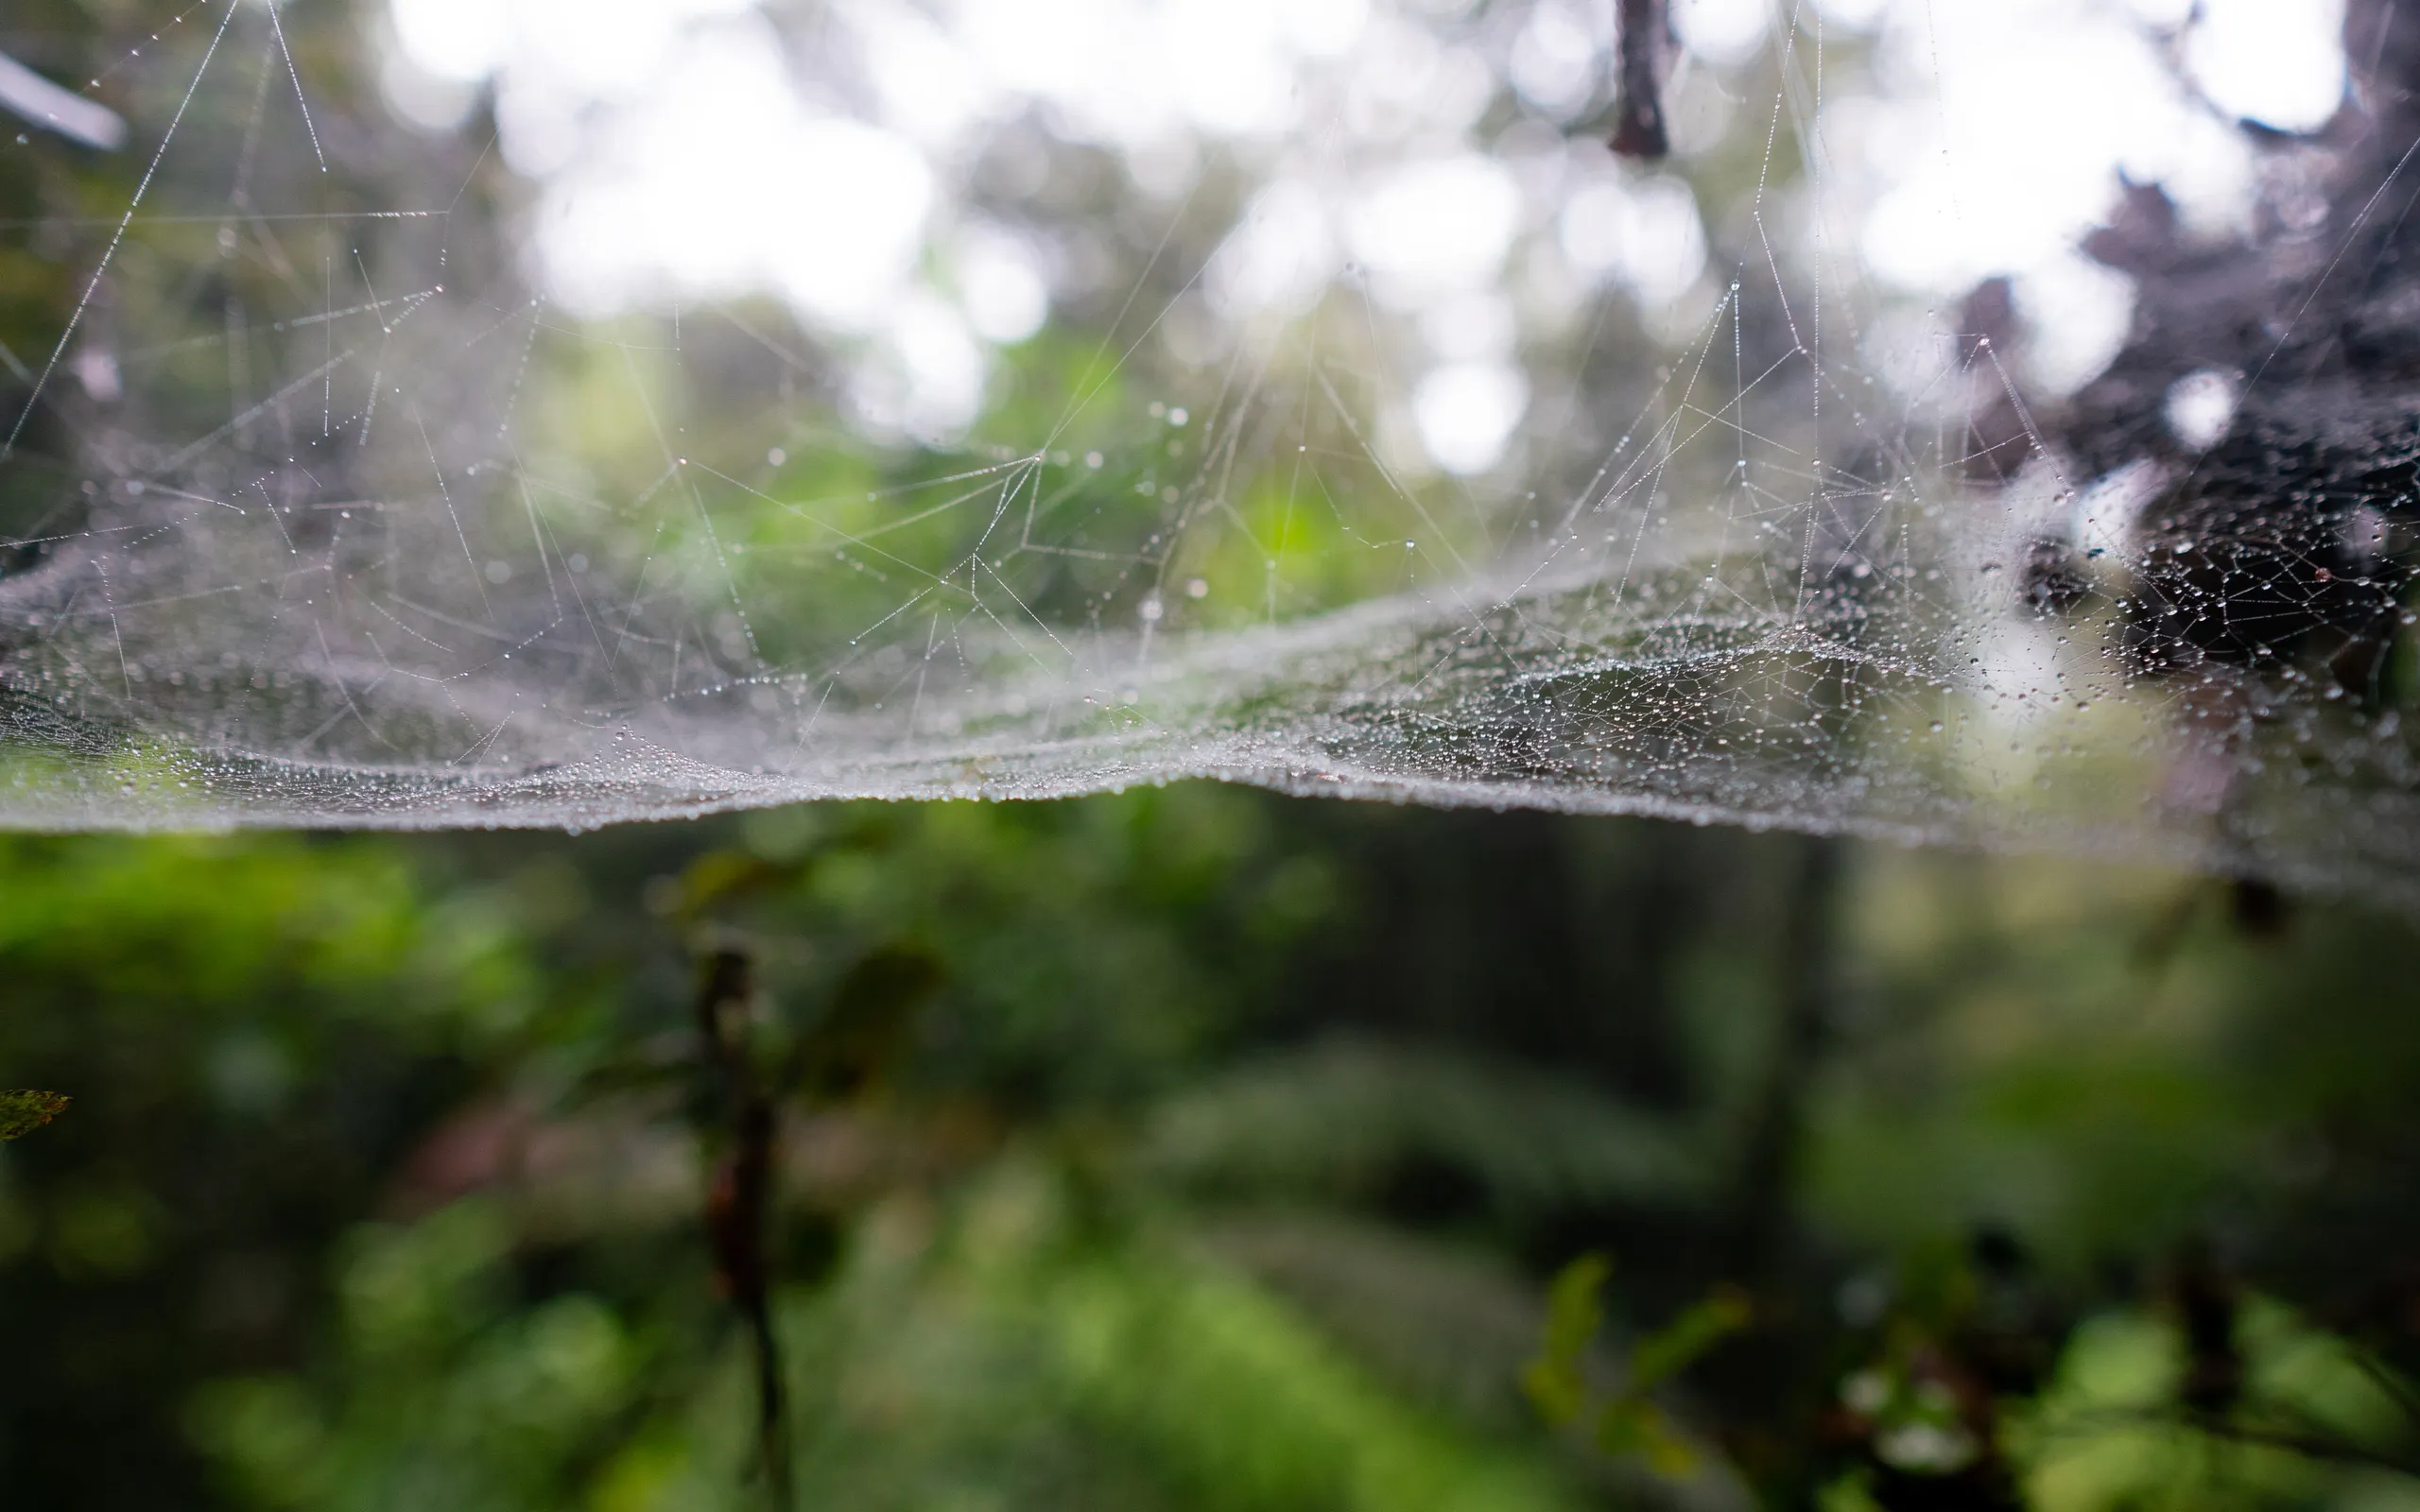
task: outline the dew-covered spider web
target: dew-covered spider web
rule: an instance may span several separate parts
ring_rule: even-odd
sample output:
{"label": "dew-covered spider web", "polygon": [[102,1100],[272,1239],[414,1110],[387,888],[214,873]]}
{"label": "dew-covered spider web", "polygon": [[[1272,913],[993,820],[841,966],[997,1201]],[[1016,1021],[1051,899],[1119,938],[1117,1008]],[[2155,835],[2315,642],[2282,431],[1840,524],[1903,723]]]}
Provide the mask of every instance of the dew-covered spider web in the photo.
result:
{"label": "dew-covered spider web", "polygon": [[2137,857],[2420,893],[2420,797],[2404,710],[2420,693],[2405,591],[2420,430],[2420,285],[2400,269],[2420,21],[2388,8],[2048,0],[1707,0],[1676,6],[1660,60],[1672,155],[1616,157],[1616,0],[646,0],[577,6],[544,0],[210,0],[27,9],[4,24],[0,222],[0,822],[26,828],[582,826],[837,796],[1038,798],[1196,776],[1426,803],[1519,805]]}

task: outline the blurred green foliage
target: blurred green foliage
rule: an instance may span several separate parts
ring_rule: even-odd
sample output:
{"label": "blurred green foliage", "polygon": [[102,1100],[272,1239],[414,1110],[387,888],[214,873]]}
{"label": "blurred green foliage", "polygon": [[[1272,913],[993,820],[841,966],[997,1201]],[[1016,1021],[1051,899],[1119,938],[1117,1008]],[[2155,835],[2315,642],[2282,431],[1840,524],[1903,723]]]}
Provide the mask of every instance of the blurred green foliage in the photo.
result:
{"label": "blurred green foliage", "polygon": [[[1907,852],[1632,822],[1314,803],[1195,784],[1036,806],[833,806],[589,835],[0,837],[0,1085],[56,1089],[75,1109],[0,1157],[0,1481],[12,1506],[640,1511],[767,1505],[750,1345],[705,1233],[728,1125],[693,1011],[701,959],[747,960],[744,1056],[776,1108],[766,1251],[797,1503],[852,1508],[1989,1507],[2420,1507],[2420,1209],[2407,1194],[2420,1139],[2420,934],[2351,898],[2271,905],[2256,888],[2102,866]],[[1057,482],[1033,494],[1118,556],[1145,553],[1184,429],[1129,434],[1143,395],[1100,380],[1092,345],[1044,336],[1014,354],[988,424],[1013,440],[1067,423]],[[677,412],[627,348],[543,342],[526,423],[572,480],[636,495],[663,470],[646,404],[704,431],[721,422],[708,359]],[[1257,554],[1167,565],[1219,582],[1214,622],[1296,611],[1394,585],[1402,558],[1340,549],[1338,516],[1275,466],[1234,490]],[[870,491],[946,499],[958,463],[909,455],[880,474],[796,438],[798,462],[732,484],[735,573],[753,591],[858,525]],[[27,360],[56,339],[76,280],[42,219],[125,205],[130,163],[0,160],[0,341]],[[135,7],[53,4],[13,18],[9,45],[64,77],[96,28],[134,35]],[[1080,605],[1142,587],[1070,557],[1032,592]],[[808,606],[838,622],[896,608],[898,590],[870,576]],[[940,513],[901,527],[929,553],[970,526]],[[703,570],[686,519],[647,548]],[[339,70],[293,7],[304,75]],[[125,782],[164,786],[167,768],[130,749]],[[1118,461],[1096,474],[1079,459],[1113,434]]]}
{"label": "blurred green foliage", "polygon": [[[2398,1177],[2414,1136],[2410,926],[2343,900],[2295,904],[2247,931],[2221,883],[2064,864],[1855,850],[1824,868],[1800,863],[1824,842],[1632,823],[1321,804],[1196,784],[1047,806],[837,806],[589,836],[14,838],[0,846],[0,1080],[73,1094],[74,1114],[0,1152],[0,1349],[41,1366],[0,1376],[0,1478],[40,1503],[89,1506],[650,1508],[764,1505],[750,1353],[702,1231],[717,1127],[691,1005],[701,953],[745,954],[752,1056],[779,1107],[767,1254],[799,1505],[1188,1507],[1710,1505],[2395,1506],[2420,1503],[2412,1388],[2420,1233]],[[1813,1038],[1787,921],[1817,904],[1826,923]],[[1779,1189],[1753,1177],[1751,1149],[1777,1119],[1788,1134]]]}

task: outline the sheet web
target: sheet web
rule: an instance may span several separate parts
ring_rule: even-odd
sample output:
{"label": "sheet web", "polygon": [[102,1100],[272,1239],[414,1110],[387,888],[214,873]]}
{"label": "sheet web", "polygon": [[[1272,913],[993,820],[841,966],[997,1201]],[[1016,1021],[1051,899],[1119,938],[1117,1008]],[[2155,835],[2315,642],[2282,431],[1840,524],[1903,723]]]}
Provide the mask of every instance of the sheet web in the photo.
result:
{"label": "sheet web", "polygon": [[[2195,577],[2172,481],[2197,465],[2165,431],[2129,451],[2026,370],[2007,311],[1877,286],[1829,192],[1824,90],[1871,89],[1876,41],[1785,6],[1728,72],[1683,58],[1674,106],[1723,116],[1665,174],[1615,163],[1589,133],[1611,86],[1610,6],[1569,9],[1604,68],[1548,131],[1514,89],[1540,8],[1412,9],[1373,20],[1491,63],[1479,108],[1371,144],[1307,63],[1284,130],[1200,140],[1181,183],[1156,183],[1074,128],[1027,133],[1094,174],[1085,193],[1029,192],[1012,212],[1054,259],[1052,323],[988,352],[982,403],[954,416],[919,415],[907,351],[736,289],[577,307],[533,252],[545,205],[471,124],[435,133],[399,122],[370,82],[383,12],[234,3],[162,12],[141,37],[89,39],[96,86],[134,128],[123,153],[81,160],[34,132],[14,164],[33,210],[13,242],[58,275],[10,329],[17,436],[0,468],[0,822],[26,828],[574,826],[841,796],[1028,798],[1206,775],[1309,793],[1608,812],[2162,859],[2410,893],[2419,847],[2393,498],[2338,490],[2306,536],[2269,528],[2261,562]],[[1482,290],[1431,290],[1386,257],[1384,192],[1444,158],[1518,192]],[[1580,277],[1570,207],[1599,182],[1627,195],[1616,242],[1708,257],[1683,279]],[[2145,603],[2189,622],[2293,619],[2256,653],[2147,654]],[[1263,232],[1295,201],[1374,185],[1327,262]],[[971,149],[930,216],[999,201],[985,151]],[[2244,366],[2216,373],[2219,430],[2256,423]],[[858,8],[786,31],[842,60]],[[1524,417],[1491,458],[1452,438],[1506,407]],[[2292,619],[2341,576],[2370,594],[2346,613]],[[1700,219],[1658,222],[1636,207],[1685,182]],[[2177,428],[2177,393],[2154,388],[2141,424]],[[1436,352],[1481,351],[1438,382]],[[2392,419],[2345,445],[2376,454]]]}

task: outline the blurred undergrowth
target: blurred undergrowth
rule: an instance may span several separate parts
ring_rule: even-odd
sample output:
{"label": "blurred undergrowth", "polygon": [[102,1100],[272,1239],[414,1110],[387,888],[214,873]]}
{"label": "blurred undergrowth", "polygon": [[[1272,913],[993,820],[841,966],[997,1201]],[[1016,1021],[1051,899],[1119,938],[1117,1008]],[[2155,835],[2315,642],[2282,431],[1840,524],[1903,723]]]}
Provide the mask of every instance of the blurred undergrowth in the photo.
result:
{"label": "blurred undergrowth", "polygon": [[[2414,1142],[2409,926],[2346,902],[2289,905],[2273,931],[2246,932],[2220,884],[1630,823],[1322,805],[1186,785],[1050,806],[829,807],[589,836],[15,838],[0,843],[0,1081],[72,1093],[73,1114],[0,1152],[0,1338],[20,1367],[0,1380],[0,1475],[73,1505],[761,1507],[778,1484],[756,1361],[777,1359],[782,1458],[798,1505],[1208,1507],[1710,1505],[2386,1507],[2412,1503],[2416,1229],[2398,1179]],[[754,1240],[730,1226],[752,1096],[766,1109]],[[1791,919],[1827,919],[1820,1000],[1796,990]],[[699,972],[745,961],[704,1031]],[[765,1355],[748,1313],[751,1265],[761,1269]]]}

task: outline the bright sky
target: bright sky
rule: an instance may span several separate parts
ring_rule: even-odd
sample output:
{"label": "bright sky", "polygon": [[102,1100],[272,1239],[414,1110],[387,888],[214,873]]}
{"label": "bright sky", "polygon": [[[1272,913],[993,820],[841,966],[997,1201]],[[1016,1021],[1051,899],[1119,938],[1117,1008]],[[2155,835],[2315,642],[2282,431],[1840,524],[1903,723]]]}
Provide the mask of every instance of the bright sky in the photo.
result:
{"label": "bright sky", "polygon": [[[1712,279],[1698,203],[1683,176],[1619,166],[1593,141],[1483,150],[1473,130],[1502,74],[1548,123],[1586,107],[1612,42],[1614,0],[1535,0],[1509,42],[1489,43],[1456,0],[838,0],[815,28],[782,37],[751,0],[394,0],[388,94],[406,119],[445,129],[482,87],[493,89],[506,160],[541,187],[532,252],[553,298],[582,314],[756,291],[780,295],[853,362],[857,411],[874,429],[944,437],[977,414],[994,353],[1039,330],[1070,268],[1041,235],[971,211],[960,190],[1004,120],[1036,110],[1056,132],[1124,154],[1139,181],[1181,197],[1205,145],[1225,145],[1261,180],[1204,281],[1209,309],[1237,329],[1301,310],[1339,279],[1353,277],[1418,329],[1428,365],[1408,395],[1409,419],[1437,466],[1483,473],[1505,454],[1532,389],[1517,357],[1535,281],[1618,285],[1650,311],[1703,297]],[[2037,375],[2062,386],[2087,378],[2123,337],[2128,290],[2072,249],[2107,207],[2120,174],[2165,183],[2194,223],[2222,226],[2247,213],[2256,165],[2233,118],[2306,130],[2327,119],[2344,92],[2338,0],[1816,0],[1827,40],[1872,39],[1874,91],[1826,104],[1824,223],[1847,238],[1878,286],[1946,301],[1990,273],[2012,273],[2037,331]],[[1694,69],[1729,90],[1769,39],[1773,0],[1676,0],[1674,25]],[[2189,90],[2160,60],[2171,35],[2189,69]]]}

